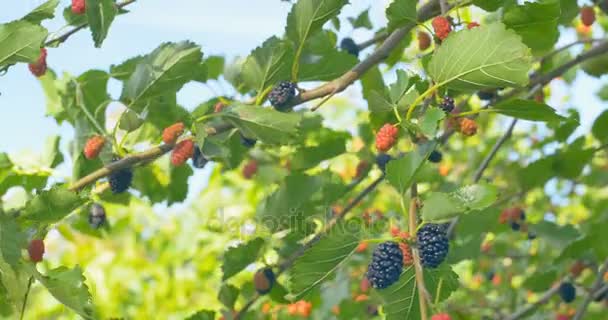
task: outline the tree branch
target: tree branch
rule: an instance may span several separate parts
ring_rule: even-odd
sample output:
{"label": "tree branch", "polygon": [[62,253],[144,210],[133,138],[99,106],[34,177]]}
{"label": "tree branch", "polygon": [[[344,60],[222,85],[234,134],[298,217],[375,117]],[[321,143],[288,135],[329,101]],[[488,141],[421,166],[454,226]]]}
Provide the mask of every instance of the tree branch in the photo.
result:
{"label": "tree branch", "polygon": [[606,259],[601,267],[598,271],[595,282],[593,284],[590,291],[587,296],[583,302],[580,306],[572,320],[581,320],[586,312],[589,305],[595,297],[595,294],[602,290],[603,286],[603,276],[608,270],[608,259]]}
{"label": "tree branch", "polygon": [[[69,37],[88,26],[88,23],[83,23],[71,29],[65,33],[60,36],[57,37],[49,40],[45,42],[43,46],[46,47],[50,46],[56,44],[54,43],[60,44],[66,41]],[[124,0],[126,1],[116,4],[117,9],[121,9],[137,1],[138,0]]]}
{"label": "tree branch", "polygon": [[[418,249],[413,246],[412,251],[414,265],[416,282],[418,293],[419,303],[421,314],[421,320],[428,320],[426,301],[429,300],[429,295],[424,282],[424,276]],[[417,184],[413,183],[410,189],[410,195],[411,197],[409,211],[409,231],[412,236],[416,233],[416,228],[418,223],[417,218],[417,205],[418,199]]]}

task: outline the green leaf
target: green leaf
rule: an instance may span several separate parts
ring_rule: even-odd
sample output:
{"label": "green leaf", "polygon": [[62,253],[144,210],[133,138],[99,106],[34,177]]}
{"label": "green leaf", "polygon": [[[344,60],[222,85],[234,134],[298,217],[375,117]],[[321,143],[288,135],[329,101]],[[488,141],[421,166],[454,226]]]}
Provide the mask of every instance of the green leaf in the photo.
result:
{"label": "green leaf", "polygon": [[350,17],[348,19],[351,24],[353,28],[363,28],[371,30],[373,27],[369,17],[369,9],[367,9],[359,14],[356,18]]}
{"label": "green leaf", "polygon": [[305,251],[305,253],[296,260],[290,272],[291,291],[293,295],[299,298],[331,276],[337,269],[349,256],[353,254],[355,249],[360,242],[361,234],[359,227],[351,224],[339,223],[334,226],[322,239],[313,246]]}
{"label": "green leaf", "polygon": [[551,268],[547,270],[546,269],[540,270],[536,272],[527,278],[523,284],[524,287],[528,289],[533,291],[538,292],[544,291],[550,288],[552,284],[556,281],[558,275],[556,269]]}
{"label": "green leaf", "polygon": [[0,214],[0,259],[5,261],[16,271],[19,267],[19,260],[21,257],[21,250],[27,246],[27,236],[20,229],[16,221],[4,215]]}
{"label": "green leaf", "polygon": [[531,60],[530,49],[523,44],[520,37],[500,23],[490,23],[472,29],[455,32],[449,36],[435,52],[428,66],[428,72],[435,82],[446,85],[452,89],[464,91],[471,91],[488,88],[525,86],[528,82],[528,72],[531,67]]}
{"label": "green leaf", "polygon": [[562,250],[568,245],[577,239],[581,235],[574,227],[570,225],[566,225],[562,226],[556,224],[548,221],[543,221],[530,226],[531,231],[535,232],[539,239],[543,239],[550,246],[555,247],[560,250]]}
{"label": "green leaf", "polygon": [[178,43],[164,43],[143,59],[137,66],[134,72],[125,83],[121,97],[122,101],[127,103],[129,107],[140,113],[144,107],[147,100],[170,93],[175,93],[186,83],[195,78],[197,67],[201,62],[202,54],[200,47],[190,42],[180,42]]}
{"label": "green leaf", "polygon": [[501,7],[502,7],[506,0],[473,0],[473,4],[478,7],[490,12],[495,11]]}
{"label": "green leaf", "polygon": [[434,138],[437,132],[438,128],[438,124],[440,120],[444,119],[446,115],[444,111],[438,108],[431,107],[428,108],[423,117],[421,122],[419,123],[419,127],[422,133],[426,136],[430,138]]}
{"label": "green leaf", "polygon": [[212,79],[218,79],[222,74],[224,70],[225,58],[221,56],[210,56],[205,59],[203,63],[199,67],[199,71],[196,76],[195,80],[201,82],[205,82]]}
{"label": "green leaf", "polygon": [[418,172],[436,145],[435,140],[424,144],[419,147],[418,150],[406,153],[403,157],[389,162],[386,168],[387,179],[391,184],[399,192],[402,194],[406,192],[414,181]]}
{"label": "green leaf", "polygon": [[42,156],[42,160],[41,165],[51,168],[55,168],[64,161],[64,157],[60,150],[60,136],[54,135],[56,136],[49,136],[46,141],[45,146],[44,152]]}
{"label": "green leaf", "polygon": [[[0,255],[0,297],[7,299],[6,304],[11,304],[12,308],[5,307],[10,310],[4,310],[8,313],[22,309],[24,300],[30,279],[30,275],[25,271],[21,262],[19,268],[15,269],[5,262]],[[1,291],[6,291],[3,295]],[[9,317],[8,319],[13,319]]]}
{"label": "green leaf", "polygon": [[218,294],[218,300],[225,306],[230,309],[233,309],[239,294],[239,289],[233,285],[227,284],[226,283],[222,285]]}
{"label": "green leaf", "polygon": [[406,93],[409,88],[414,84],[412,82],[410,85],[410,80],[408,75],[405,71],[401,70],[396,70],[397,79],[394,83],[390,85],[390,99],[393,104],[397,104],[402,98]]}
{"label": "green leaf", "polygon": [[86,0],[86,14],[88,19],[89,27],[91,31],[95,46],[99,48],[106,37],[111,24],[118,12],[118,8],[113,0]]}
{"label": "green leaf", "polygon": [[339,13],[342,7],[348,3],[348,0],[299,0],[292,8],[287,18],[287,22],[286,31],[287,37],[295,43],[297,47],[301,47],[306,40],[320,30],[324,24]]}
{"label": "green leaf", "polygon": [[389,101],[385,95],[377,91],[374,90],[369,93],[368,100],[368,106],[370,111],[378,113],[379,112],[388,112],[392,111],[394,107],[393,103]]}
{"label": "green leaf", "polygon": [[128,109],[124,111],[124,113],[120,116],[119,127],[119,128],[128,132],[131,132],[136,130],[141,127],[141,126],[144,122],[144,119],[140,118],[140,116],[134,111],[130,109]]}
{"label": "green leaf", "polygon": [[580,10],[579,8],[576,0],[560,0],[560,8],[561,14],[560,16],[559,23],[565,25],[569,25],[574,18],[579,14]]}
{"label": "green leaf", "polygon": [[188,320],[214,320],[215,318],[215,313],[214,311],[206,310],[201,310],[185,319]]}
{"label": "green leaf", "polygon": [[24,209],[20,218],[21,219],[32,222],[45,223],[54,223],[58,221],[86,202],[86,199],[76,193],[61,187],[54,187],[49,190],[42,192],[29,201]]}
{"label": "green leaf", "polygon": [[595,120],[592,127],[592,133],[594,137],[604,144],[608,142],[608,110],[606,110],[600,114]]}
{"label": "green leaf", "polygon": [[261,238],[256,238],[246,243],[233,247],[228,248],[223,257],[222,270],[223,275],[222,280],[224,281],[228,279],[241,271],[250,264],[256,261],[264,244],[264,240]]}
{"label": "green leaf", "polygon": [[138,65],[144,61],[145,57],[143,56],[136,56],[125,61],[118,65],[110,65],[110,75],[111,77],[119,80],[124,81],[128,80],[136,69]]}
{"label": "green leaf", "polygon": [[[71,6],[66,6],[63,12],[63,16],[65,20],[69,25],[73,26],[77,26],[88,23],[87,15],[85,14],[76,14],[71,10]],[[53,45],[56,47],[59,45],[59,41]]]}
{"label": "green leaf", "polygon": [[461,213],[467,213],[474,210],[481,210],[486,208],[495,202],[498,196],[498,191],[496,187],[485,184],[479,184],[462,187],[450,193],[431,192],[424,197],[423,207],[421,211],[422,219],[427,222],[442,221],[456,216]]}
{"label": "green leaf", "polygon": [[595,77],[599,77],[607,73],[608,73],[608,55],[604,54],[600,54],[595,57],[588,59],[581,64],[581,68],[588,74]]}
{"label": "green leaf", "polygon": [[545,157],[530,163],[525,167],[518,171],[517,176],[520,184],[526,189],[530,189],[537,186],[543,186],[548,180],[552,178],[554,173],[552,167],[555,161],[555,157]]}
{"label": "green leaf", "polygon": [[25,21],[17,21],[5,24],[0,24],[0,66],[10,65],[19,62],[24,62],[29,63],[35,61],[40,55],[43,42],[48,33],[46,29],[38,25]]}
{"label": "green leaf", "polygon": [[292,62],[294,53],[292,45],[287,41],[281,40],[276,37],[271,37],[264,42],[262,46],[258,47],[252,51],[245,61],[242,68],[242,76],[244,81],[250,88],[255,89],[258,93],[262,93],[266,87],[276,84],[280,81],[289,79]]}
{"label": "green leaf", "polygon": [[608,101],[608,84],[604,85],[596,93],[599,98],[604,101]]}
{"label": "green leaf", "polygon": [[528,2],[521,5],[507,7],[503,15],[503,22],[508,28],[513,30],[522,37],[522,41],[536,54],[540,54],[552,48],[557,41],[559,35],[558,24],[561,13],[559,0],[546,0],[538,2]]}
{"label": "green leaf", "polygon": [[293,156],[291,160],[291,170],[305,170],[317,166],[321,161],[333,158],[342,154],[346,151],[346,141],[349,136],[350,135],[344,134],[329,137],[320,142],[317,146],[311,147],[305,147],[298,150]]}
{"label": "green leaf", "polygon": [[91,295],[85,282],[86,280],[79,265],[72,269],[61,267],[55,269],[49,270],[46,275],[40,274],[33,265],[30,265],[30,273],[61,303],[86,319],[92,319],[96,318]]}
{"label": "green leaf", "polygon": [[40,24],[43,20],[50,19],[54,18],[54,12],[57,7],[59,3],[59,0],[48,0],[42,4],[37,7],[21,19],[29,22],[35,24]]}
{"label": "green leaf", "polygon": [[500,103],[490,108],[489,110],[509,116],[521,119],[533,121],[543,121],[547,122],[564,120],[565,118],[557,114],[555,110],[548,105],[531,100],[511,99]]}
{"label": "green leaf", "polygon": [[400,27],[406,24],[411,23],[416,24],[417,20],[417,14],[416,7],[417,1],[413,0],[395,0],[386,8],[386,14],[388,21],[388,30],[390,31]]}
{"label": "green leaf", "polygon": [[287,144],[297,134],[299,125],[302,118],[301,114],[295,113],[285,113],[277,111],[271,108],[265,108],[251,105],[238,104],[228,109],[225,113],[224,117],[236,127],[240,129],[245,136],[256,139],[269,144]]}
{"label": "green leaf", "polygon": [[189,184],[188,183],[188,178],[194,174],[193,170],[191,166],[187,165],[183,165],[178,167],[171,167],[170,178],[170,182],[167,188],[167,204],[170,205],[176,203],[180,203],[184,201],[187,197]]}
{"label": "green leaf", "polygon": [[359,61],[356,57],[346,52],[336,48],[336,37],[334,33],[330,31],[323,31],[317,33],[306,41],[300,61],[300,67],[301,71],[298,77],[298,81],[329,81],[340,76],[353,67]]}
{"label": "green leaf", "polygon": [[[380,290],[376,290],[383,301],[383,308],[386,320],[410,320],[420,319],[420,310],[418,300],[419,291],[416,284],[414,266],[408,266],[401,275],[399,281],[385,289]],[[424,269],[424,275],[425,285],[431,297],[434,297],[434,301],[442,301],[448,298],[452,292],[459,288],[459,283],[457,274],[452,271],[450,267],[445,265],[433,270]]]}

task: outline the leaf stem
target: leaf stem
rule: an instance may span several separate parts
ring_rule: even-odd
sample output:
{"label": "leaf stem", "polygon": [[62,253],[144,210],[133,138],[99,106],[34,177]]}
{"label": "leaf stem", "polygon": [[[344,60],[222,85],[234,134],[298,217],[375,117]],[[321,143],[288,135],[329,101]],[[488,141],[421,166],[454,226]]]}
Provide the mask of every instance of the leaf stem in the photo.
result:
{"label": "leaf stem", "polygon": [[410,104],[406,117],[406,121],[410,121],[414,111],[417,105],[421,103],[425,98],[437,90],[444,83],[441,83],[434,85],[426,90],[425,92],[416,98],[412,104]]}

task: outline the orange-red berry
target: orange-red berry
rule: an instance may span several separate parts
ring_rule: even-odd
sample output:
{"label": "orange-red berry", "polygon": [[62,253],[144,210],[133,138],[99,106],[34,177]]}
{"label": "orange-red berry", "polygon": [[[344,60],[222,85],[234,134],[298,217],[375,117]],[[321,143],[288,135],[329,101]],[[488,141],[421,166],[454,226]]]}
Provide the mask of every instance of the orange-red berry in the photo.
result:
{"label": "orange-red berry", "polygon": [[72,4],[71,9],[74,14],[79,15],[84,14],[86,10],[86,5],[85,0],[72,0]]}
{"label": "orange-red berry", "polygon": [[446,313],[440,313],[432,316],[431,320],[451,320],[451,317]]}
{"label": "orange-red berry", "polygon": [[180,136],[184,133],[185,127],[183,123],[182,122],[178,122],[164,129],[162,135],[162,139],[164,143],[168,144],[172,144],[176,142],[179,137]]}
{"label": "orange-red berry", "polygon": [[364,241],[363,241],[359,243],[355,250],[357,253],[361,253],[365,251],[368,247],[368,243]]}
{"label": "orange-red berry", "polygon": [[440,40],[444,40],[448,36],[452,29],[451,26],[450,22],[447,18],[442,16],[437,16],[439,17],[435,17],[432,21],[432,25],[435,32],[435,34]]}
{"label": "orange-red berry", "polygon": [[403,242],[402,242],[398,244],[403,254],[403,262],[404,266],[409,266],[413,264],[413,258],[412,251],[410,247],[407,243]]}
{"label": "orange-red berry", "polygon": [[88,160],[93,159],[97,157],[103,148],[105,144],[105,138],[101,136],[97,135],[96,135],[87,140],[87,141],[84,147],[83,153]]}
{"label": "orange-red berry", "polygon": [[595,21],[596,17],[595,16],[595,12],[593,8],[594,7],[587,6],[583,6],[580,11],[581,21],[584,25],[588,27],[592,25]]}
{"label": "orange-red berry", "polygon": [[247,179],[251,179],[258,169],[258,164],[256,160],[252,159],[243,167],[242,172],[244,178]]}
{"label": "orange-red berry", "polygon": [[45,253],[45,248],[44,243],[42,239],[34,239],[29,242],[28,250],[29,256],[31,261],[35,262],[39,262],[42,261],[44,253]]}
{"label": "orange-red berry", "polygon": [[463,135],[468,136],[472,136],[476,134],[478,128],[476,123],[473,119],[465,118],[461,118],[459,121],[459,125],[460,131]]}
{"label": "orange-red berry", "polygon": [[371,286],[371,285],[367,277],[365,277],[361,280],[360,284],[360,288],[361,292],[368,292]]}
{"label": "orange-red berry", "polygon": [[386,124],[382,127],[381,127],[376,136],[376,147],[379,151],[383,152],[387,151],[394,145],[397,140],[398,132],[399,131],[397,127],[390,124]]}
{"label": "orange-red berry", "polygon": [[195,146],[193,141],[190,139],[182,141],[175,146],[172,153],[171,158],[171,163],[175,166],[179,166],[183,164],[190,158],[194,155],[194,150]]}
{"label": "orange-red berry", "polygon": [[418,46],[420,51],[423,51],[429,48],[431,44],[431,38],[428,33],[421,31],[420,30],[417,34],[418,42]]}
{"label": "orange-red berry", "polygon": [[46,60],[47,56],[47,52],[46,48],[41,48],[40,50],[40,54],[36,62],[32,63],[31,62],[28,66],[30,71],[34,76],[39,77],[43,76],[46,72],[47,68],[47,64]]}
{"label": "orange-red berry", "polygon": [[214,106],[214,112],[217,113],[221,112],[226,106],[227,108],[227,105],[221,102],[217,102]]}

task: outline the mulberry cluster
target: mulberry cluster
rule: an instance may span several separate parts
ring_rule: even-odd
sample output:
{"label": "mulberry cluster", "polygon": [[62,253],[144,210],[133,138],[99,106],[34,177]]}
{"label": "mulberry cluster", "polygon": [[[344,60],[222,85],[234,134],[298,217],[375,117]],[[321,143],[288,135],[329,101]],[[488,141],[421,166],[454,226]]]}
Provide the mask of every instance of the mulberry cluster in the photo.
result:
{"label": "mulberry cluster", "polygon": [[255,273],[253,282],[256,291],[261,295],[266,294],[270,292],[276,280],[275,275],[271,268],[264,268],[259,270]]}
{"label": "mulberry cluster", "polygon": [[184,133],[185,127],[183,123],[182,122],[178,122],[164,129],[162,135],[162,139],[164,143],[168,144],[172,144],[176,142],[179,137],[180,136]]}
{"label": "mulberry cluster", "polygon": [[296,84],[288,81],[283,81],[276,85],[271,91],[268,95],[268,99],[274,108],[280,111],[284,111],[290,102],[296,94]]}
{"label": "mulberry cluster", "polygon": [[398,281],[403,268],[403,254],[397,242],[389,241],[380,244],[374,251],[371,263],[369,264],[366,276],[370,282],[373,288],[380,289],[386,288]]}
{"label": "mulberry cluster", "polygon": [[105,210],[103,206],[97,203],[93,203],[90,208],[89,213],[88,221],[91,227],[95,229],[97,229],[104,225],[106,222],[106,214]]}
{"label": "mulberry cluster", "polygon": [[451,31],[452,30],[450,21],[445,17],[441,16],[437,16],[439,17],[435,17],[432,21],[432,26],[436,35],[438,39],[443,40],[448,36]]}
{"label": "mulberry cluster", "polygon": [[44,253],[45,253],[45,247],[44,243],[42,239],[32,239],[29,244],[28,249],[28,253],[31,261],[36,263],[42,261]]}
{"label": "mulberry cluster", "polygon": [[41,48],[40,50],[40,54],[36,62],[32,63],[29,64],[28,67],[30,71],[34,76],[39,77],[43,76],[46,72],[47,68],[47,64],[46,60],[47,56],[47,52],[46,48]]}
{"label": "mulberry cluster", "polygon": [[581,8],[580,12],[581,20],[582,24],[588,27],[592,25],[595,21],[596,18],[594,8],[589,6],[585,6]]}
{"label": "mulberry cluster", "polygon": [[193,157],[195,147],[194,143],[191,139],[187,139],[180,142],[175,146],[172,152],[171,157],[171,163],[175,166],[180,166],[186,162],[189,158]]}
{"label": "mulberry cluster", "polygon": [[428,159],[430,162],[437,163],[441,162],[442,158],[442,154],[440,151],[434,150],[433,150],[429,156]]}
{"label": "mulberry cluster", "polygon": [[199,147],[195,147],[194,149],[194,153],[192,157],[192,166],[199,169],[204,168],[208,161],[204,156],[201,151]]}
{"label": "mulberry cluster", "polygon": [[431,38],[428,33],[421,31],[420,30],[417,34],[418,44],[419,50],[422,51],[423,51],[429,48],[431,44]]}
{"label": "mulberry cluster", "polygon": [[417,244],[420,254],[422,265],[427,268],[437,268],[445,259],[449,250],[449,241],[446,232],[446,225],[429,223],[422,226],[417,233]]}
{"label": "mulberry cluster", "polygon": [[354,41],[352,38],[347,37],[342,40],[340,44],[340,48],[345,51],[354,56],[357,57],[360,51],[358,46]]}
{"label": "mulberry cluster", "polygon": [[72,0],[72,2],[71,9],[74,14],[79,15],[84,14],[86,10],[86,1],[84,0]]}
{"label": "mulberry cluster", "polygon": [[379,151],[384,152],[388,151],[395,144],[397,140],[398,133],[399,131],[397,127],[390,124],[386,124],[382,127],[381,127],[376,136],[376,147]]}
{"label": "mulberry cluster", "polygon": [[85,144],[83,152],[86,158],[90,160],[96,158],[99,154],[103,148],[105,144],[105,140],[102,136],[96,135],[87,140],[86,144]]}
{"label": "mulberry cluster", "polygon": [[565,303],[569,303],[573,301],[576,297],[576,289],[571,282],[564,282],[562,283],[561,283],[558,289],[558,293],[561,298]]}
{"label": "mulberry cluster", "polygon": [[449,113],[453,111],[455,107],[455,102],[453,98],[448,96],[445,96],[442,101],[439,107],[446,113]]}
{"label": "mulberry cluster", "polygon": [[130,186],[132,182],[133,176],[133,172],[131,168],[126,168],[117,171],[111,174],[108,179],[109,181],[111,191],[115,194],[121,193],[127,191]]}

